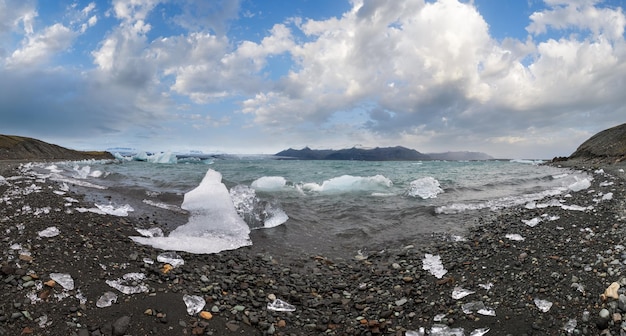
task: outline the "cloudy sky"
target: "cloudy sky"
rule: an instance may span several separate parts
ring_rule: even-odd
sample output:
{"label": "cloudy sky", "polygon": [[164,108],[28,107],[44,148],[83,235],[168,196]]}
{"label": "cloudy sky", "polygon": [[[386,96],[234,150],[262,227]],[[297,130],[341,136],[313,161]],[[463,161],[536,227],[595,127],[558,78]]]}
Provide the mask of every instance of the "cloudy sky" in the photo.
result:
{"label": "cloudy sky", "polygon": [[413,0],[292,0],[288,1],[216,0],[117,0],[82,1],[0,0],[0,133],[28,136],[76,149],[102,149],[128,146],[136,149],[244,153],[273,153],[289,147],[333,148],[389,146],[402,145],[423,152],[478,150],[502,158],[547,158],[570,155],[579,144],[600,130],[626,122],[626,54],[624,1],[579,0],[443,0],[435,1]]}

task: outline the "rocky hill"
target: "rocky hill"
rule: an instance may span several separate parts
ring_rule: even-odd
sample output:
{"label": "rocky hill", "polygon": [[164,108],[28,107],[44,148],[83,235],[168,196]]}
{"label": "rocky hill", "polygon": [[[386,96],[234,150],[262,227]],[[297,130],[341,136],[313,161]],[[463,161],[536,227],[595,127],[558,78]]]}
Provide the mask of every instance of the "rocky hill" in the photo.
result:
{"label": "rocky hill", "polygon": [[596,134],[580,145],[577,149],[568,159],[591,160],[607,162],[619,162],[626,161],[626,123],[602,131]]}
{"label": "rocky hill", "polygon": [[313,150],[308,147],[298,150],[290,148],[274,155],[283,158],[290,158],[302,160],[346,160],[369,161],[416,161],[439,160],[490,160],[494,158],[484,153],[474,152],[457,152],[435,153],[424,154],[412,149],[407,148],[400,146],[394,147],[378,147],[370,149],[358,148],[355,147],[347,149],[335,150],[326,149],[320,150]]}
{"label": "rocky hill", "polygon": [[51,144],[35,139],[26,137],[7,135],[0,135],[0,160],[72,160],[93,159],[111,159],[115,158],[108,152],[87,152],[68,149],[57,145]]}

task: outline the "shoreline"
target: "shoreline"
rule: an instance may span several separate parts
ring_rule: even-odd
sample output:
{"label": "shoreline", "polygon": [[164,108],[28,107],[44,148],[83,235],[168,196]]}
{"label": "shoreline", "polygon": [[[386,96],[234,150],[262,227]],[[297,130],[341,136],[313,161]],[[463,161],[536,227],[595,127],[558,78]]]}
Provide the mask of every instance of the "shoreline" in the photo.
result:
{"label": "shoreline", "polygon": [[[464,329],[466,334],[481,328],[489,328],[487,335],[567,335],[564,327],[574,319],[579,334],[598,335],[606,323],[612,334],[619,334],[622,319],[626,320],[626,307],[617,299],[600,300],[600,296],[612,282],[626,283],[623,261],[626,257],[623,222],[626,218],[623,201],[626,194],[625,174],[619,172],[620,166],[598,165],[612,174],[613,178],[595,173],[595,164],[575,163],[578,168],[586,167],[594,178],[591,188],[575,193],[566,200],[567,204],[595,207],[586,211],[565,210],[557,207],[528,209],[524,207],[508,208],[468,229],[465,242],[438,242],[418,248],[409,245],[374,252],[357,260],[334,258],[322,255],[286,255],[261,244],[211,255],[180,254],[186,263],[165,274],[157,257],[162,251],[133,243],[128,236],[137,234],[134,227],[151,227],[154,216],[119,217],[65,210],[94,206],[83,201],[85,196],[71,191],[62,196],[53,193],[59,189],[55,182],[32,179],[10,180],[8,185],[0,183],[0,195],[34,185],[41,188],[38,192],[11,195],[9,202],[0,202],[0,228],[6,233],[0,243],[0,287],[0,336],[32,332],[39,335],[98,335],[115,334],[114,330],[134,335],[267,335],[351,335],[372,334],[399,335],[440,324]],[[132,272],[144,273],[148,293],[125,295],[105,283]],[[183,302],[183,294],[203,296],[207,303],[204,309],[212,314],[211,320],[188,315]],[[425,253],[440,256],[447,273],[439,279],[422,268]],[[73,279],[77,289],[65,290],[59,285],[44,285],[52,273],[68,273]],[[486,308],[494,308],[496,316],[463,313],[463,304],[481,301]],[[276,312],[266,309],[272,295],[297,307],[294,312]],[[117,292],[118,300],[112,307],[99,308],[94,304],[105,291]],[[545,214],[561,218],[531,227],[522,222]],[[8,177],[20,163],[0,162],[0,176]],[[50,226],[56,226],[62,234],[50,238],[38,237],[38,232]],[[455,286],[476,292],[458,300],[450,297]],[[596,203],[593,199],[599,191],[613,193],[613,199]],[[538,309],[534,299],[548,300],[553,306],[545,313]],[[608,308],[610,322],[597,317],[603,308]],[[525,237],[523,241],[508,240],[505,236],[515,233]],[[81,202],[68,206],[63,197],[71,197]],[[82,304],[76,297],[80,292],[88,300]],[[36,214],[36,210],[49,208],[48,213]],[[599,186],[604,180],[614,182],[609,186]],[[155,260],[154,264],[144,263],[143,258]],[[494,284],[488,291],[481,285]],[[18,243],[22,249],[11,249]],[[57,299],[54,294],[69,297]]]}

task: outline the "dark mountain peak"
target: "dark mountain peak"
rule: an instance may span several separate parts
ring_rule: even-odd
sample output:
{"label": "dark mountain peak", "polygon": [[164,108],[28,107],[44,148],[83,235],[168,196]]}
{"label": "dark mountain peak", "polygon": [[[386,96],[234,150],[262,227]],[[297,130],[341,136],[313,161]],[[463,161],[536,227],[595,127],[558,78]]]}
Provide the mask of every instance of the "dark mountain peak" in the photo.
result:
{"label": "dark mountain peak", "polygon": [[57,145],[51,144],[35,139],[26,137],[7,135],[0,135],[0,160],[74,160],[93,159],[111,159],[115,158],[108,152],[85,152],[68,149]]}
{"label": "dark mountain peak", "polygon": [[613,162],[626,160],[626,123],[602,131],[594,135],[579,146],[575,152],[568,159],[598,159]]}

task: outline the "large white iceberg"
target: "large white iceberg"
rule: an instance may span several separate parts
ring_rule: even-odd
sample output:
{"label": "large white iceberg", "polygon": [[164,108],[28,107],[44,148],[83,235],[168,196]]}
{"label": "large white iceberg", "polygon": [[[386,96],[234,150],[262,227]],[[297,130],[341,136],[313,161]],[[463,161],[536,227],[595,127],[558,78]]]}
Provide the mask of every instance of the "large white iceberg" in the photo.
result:
{"label": "large white iceberg", "polygon": [[250,228],[237,213],[230,195],[225,185],[221,182],[222,178],[220,173],[209,169],[198,187],[185,194],[181,208],[187,210],[190,215],[188,222],[172,231],[167,237],[131,237],[135,242],[146,245],[150,245],[156,248],[173,251],[185,251],[191,253],[204,254],[217,253],[221,251],[236,249],[243,246],[252,245],[249,236]]}

